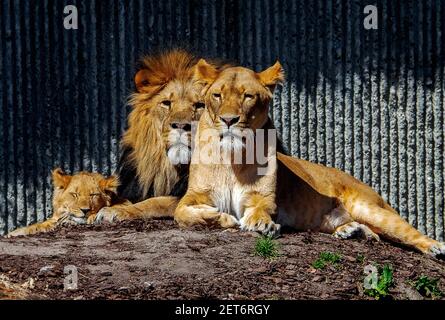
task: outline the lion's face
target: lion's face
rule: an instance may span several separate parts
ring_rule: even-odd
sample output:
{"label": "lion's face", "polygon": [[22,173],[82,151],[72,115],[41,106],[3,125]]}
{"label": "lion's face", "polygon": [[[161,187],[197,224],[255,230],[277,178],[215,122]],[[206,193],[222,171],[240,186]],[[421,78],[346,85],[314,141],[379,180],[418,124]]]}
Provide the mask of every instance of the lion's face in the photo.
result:
{"label": "lion's face", "polygon": [[284,79],[282,68],[278,61],[275,65],[262,72],[257,73],[249,69],[241,67],[231,67],[219,72],[202,59],[197,66],[197,76],[200,81],[209,82],[211,83],[207,91],[205,98],[206,105],[210,116],[213,122],[213,128],[217,130],[220,136],[222,146],[226,145],[235,149],[243,145],[242,138],[246,136],[246,130],[254,131],[264,126],[268,119],[268,106],[271,99],[275,85]]}
{"label": "lion's face", "polygon": [[173,165],[186,164],[190,163],[191,151],[191,137],[192,121],[198,121],[204,109],[203,97],[200,93],[200,87],[192,81],[182,81],[176,80],[169,83],[158,95],[155,102],[160,113],[162,113],[161,117],[162,121],[162,136],[168,157],[170,161]]}
{"label": "lion's face", "polygon": [[108,178],[96,173],[81,172],[72,176],[66,174],[60,169],[55,169],[52,174],[54,189],[53,203],[54,215],[59,217],[65,215],[69,215],[73,221],[80,220],[77,222],[85,221],[90,215],[95,214],[102,208],[111,205],[111,200],[112,194],[115,194],[118,183],[117,178],[113,176]]}

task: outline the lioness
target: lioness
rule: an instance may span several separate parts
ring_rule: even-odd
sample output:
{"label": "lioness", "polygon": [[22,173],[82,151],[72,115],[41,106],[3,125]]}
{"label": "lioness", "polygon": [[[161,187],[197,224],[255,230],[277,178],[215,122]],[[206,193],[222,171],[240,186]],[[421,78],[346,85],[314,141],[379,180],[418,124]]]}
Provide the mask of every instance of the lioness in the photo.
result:
{"label": "lioness", "polygon": [[53,194],[53,213],[51,217],[45,221],[41,222],[25,227],[17,229],[9,233],[7,237],[27,235],[51,231],[61,223],[68,223],[79,224],[90,223],[94,220],[97,213],[101,208],[115,204],[120,202],[116,195],[118,184],[118,180],[114,175],[107,178],[97,173],[81,172],[71,176],[65,173],[59,168],[52,171],[52,177],[54,189]]}
{"label": "lioness", "polygon": [[[279,63],[258,74],[248,68],[234,67],[219,71],[203,60],[199,62],[196,75],[200,81],[210,83],[205,98],[206,110],[200,121],[196,139],[196,143],[199,147],[192,157],[196,164],[191,164],[188,191],[175,210],[175,219],[180,225],[187,226],[197,223],[216,222],[225,227],[240,224],[243,229],[259,231],[268,234],[276,234],[279,228],[272,218],[280,225],[299,230],[314,230],[332,234],[340,238],[348,238],[360,234],[368,238],[379,239],[379,235],[415,248],[424,253],[442,257],[445,253],[445,244],[432,239],[422,234],[403,219],[370,187],[342,171],[294,158],[278,153],[278,169],[275,165],[269,149],[267,155],[268,175],[262,176],[258,175],[259,162],[250,165],[234,163],[232,156],[228,165],[219,165],[200,163],[196,157],[202,156],[202,150],[215,142],[215,135],[204,135],[207,128],[214,128],[218,133],[216,143],[225,151],[228,145],[232,154],[239,148],[245,148],[245,142],[240,137],[242,132],[249,130],[254,131],[259,128],[268,128],[268,107],[275,85],[283,79],[283,71]],[[227,144],[228,136],[233,143]]]}

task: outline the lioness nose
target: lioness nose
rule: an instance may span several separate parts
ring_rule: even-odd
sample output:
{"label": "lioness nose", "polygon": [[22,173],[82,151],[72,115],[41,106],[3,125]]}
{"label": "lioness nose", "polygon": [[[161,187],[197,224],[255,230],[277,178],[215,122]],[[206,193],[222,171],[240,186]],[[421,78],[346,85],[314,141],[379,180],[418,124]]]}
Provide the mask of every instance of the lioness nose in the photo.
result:
{"label": "lioness nose", "polygon": [[220,116],[220,119],[229,127],[230,127],[235,124],[239,122],[240,118],[239,116]]}
{"label": "lioness nose", "polygon": [[188,123],[171,123],[171,127],[174,129],[181,129],[185,131],[191,131],[191,125]]}
{"label": "lioness nose", "polygon": [[91,209],[89,208],[82,208],[80,209],[85,215],[89,212],[90,212]]}

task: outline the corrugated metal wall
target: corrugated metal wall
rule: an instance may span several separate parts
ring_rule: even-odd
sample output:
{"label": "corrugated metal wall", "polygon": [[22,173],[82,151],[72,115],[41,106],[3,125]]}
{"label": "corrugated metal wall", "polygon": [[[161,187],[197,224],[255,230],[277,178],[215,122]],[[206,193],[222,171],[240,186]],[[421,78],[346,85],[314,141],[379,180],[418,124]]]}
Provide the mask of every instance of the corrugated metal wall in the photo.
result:
{"label": "corrugated metal wall", "polygon": [[[236,1],[175,1],[117,0],[113,1],[69,0],[0,0],[0,106],[0,233],[44,218],[50,214],[51,184],[49,174],[51,167],[60,166],[69,171],[93,170],[109,174],[115,169],[120,135],[126,124],[125,99],[132,87],[133,65],[140,54],[163,45],[187,45],[202,54],[227,58],[259,70],[280,59],[287,72],[287,82],[274,98],[273,118],[289,151],[300,157],[343,169],[374,187],[416,227],[434,237],[444,240],[444,184],[445,0],[397,0],[375,1],[366,0]],[[63,8],[70,3],[79,9],[79,30],[63,29]],[[363,9],[368,3],[379,7],[379,30],[365,30]]]}

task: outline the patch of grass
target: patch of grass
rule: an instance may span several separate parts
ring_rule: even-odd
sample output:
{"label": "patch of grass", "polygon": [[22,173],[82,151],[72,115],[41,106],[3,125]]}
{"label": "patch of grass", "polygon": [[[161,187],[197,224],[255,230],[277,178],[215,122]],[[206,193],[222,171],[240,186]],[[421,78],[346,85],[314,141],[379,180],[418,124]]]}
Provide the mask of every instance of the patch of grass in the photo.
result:
{"label": "patch of grass", "polygon": [[365,256],[361,254],[358,254],[356,258],[356,261],[360,263],[363,263],[365,259]]}
{"label": "patch of grass", "polygon": [[437,278],[430,278],[427,276],[423,275],[419,277],[418,277],[414,284],[414,287],[422,296],[432,298],[432,299],[439,298],[443,296],[443,292],[438,288],[438,283],[439,279]]}
{"label": "patch of grass", "polygon": [[378,266],[378,273],[377,282],[374,288],[370,289],[366,289],[364,292],[365,294],[378,300],[389,296],[389,290],[394,284],[392,267],[387,264],[382,268]]}
{"label": "patch of grass", "polygon": [[258,238],[257,239],[255,245],[254,251],[255,255],[270,259],[278,257],[279,253],[278,243],[271,237],[267,236],[262,236]]}
{"label": "patch of grass", "polygon": [[316,269],[323,269],[329,264],[337,265],[341,260],[341,256],[339,254],[330,252],[321,252],[318,259],[313,262],[312,266]]}

